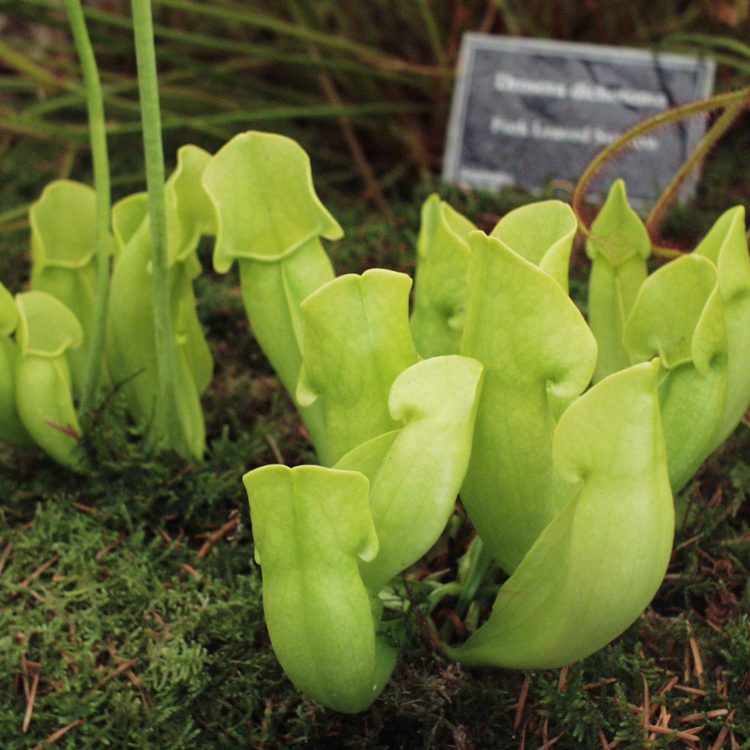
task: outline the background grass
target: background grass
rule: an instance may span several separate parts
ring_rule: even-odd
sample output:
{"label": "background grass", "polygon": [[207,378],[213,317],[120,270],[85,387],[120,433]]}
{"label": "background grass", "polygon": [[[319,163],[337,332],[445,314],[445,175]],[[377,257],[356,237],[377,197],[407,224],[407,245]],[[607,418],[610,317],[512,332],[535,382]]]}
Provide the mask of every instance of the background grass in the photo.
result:
{"label": "background grass", "polygon": [[[409,186],[439,170],[461,34],[470,30],[714,54],[720,64],[719,89],[738,87],[750,81],[749,11],[745,0],[685,3],[680,0],[605,2],[598,0],[342,0],[162,0],[154,4],[165,136],[173,147],[191,140],[213,151],[235,133],[254,127],[276,130],[297,138],[315,159],[320,183],[348,192],[355,190],[375,202],[381,213],[389,213],[384,195],[392,185]],[[0,0],[0,64],[9,75],[0,76],[0,136],[8,144],[14,136],[55,143],[61,170],[85,170],[87,143],[85,108],[75,55],[69,40],[66,19],[58,0]],[[139,140],[139,114],[128,0],[91,0],[85,4],[93,44],[101,69],[117,181],[126,189],[143,182]]]}
{"label": "background grass", "polygon": [[[405,621],[408,647],[387,690],[366,714],[344,718],[303,699],[286,680],[270,650],[261,610],[259,569],[254,565],[246,498],[238,477],[252,467],[282,458],[291,464],[314,460],[297,417],[248,330],[235,277],[205,273],[198,281],[199,312],[217,361],[216,378],[205,400],[210,450],[205,464],[187,465],[175,456],[144,455],[116,392],[106,395],[86,433],[95,473],[83,483],[40,455],[0,448],[0,746],[4,748],[328,748],[750,748],[750,505],[750,434],[742,426],[686,490],[696,510],[689,525],[680,530],[669,572],[653,604],[621,639],[583,662],[552,672],[467,671],[434,653],[424,628],[424,589],[411,582]],[[427,2],[298,0],[290,3],[168,0],[157,6],[168,156],[188,139],[212,150],[233,133],[255,125],[295,135],[311,152],[320,190],[347,233],[331,250],[338,273],[380,265],[412,271],[420,201],[435,187],[458,41],[463,30],[483,30],[612,43],[712,49],[720,55],[720,89],[747,82],[750,55],[740,41],[749,26],[744,3]],[[25,209],[50,179],[67,175],[89,181],[84,111],[73,54],[57,2],[0,0],[0,58],[7,70],[0,80],[0,278],[15,292],[29,274]],[[91,27],[106,82],[116,196],[142,188],[143,175],[136,129],[137,105],[125,2],[90,2]],[[694,201],[672,212],[664,231],[677,246],[690,247],[723,209],[750,196],[750,137],[745,121],[714,152]],[[488,197],[439,186],[446,198],[485,228],[530,197],[516,191]],[[454,567],[471,533],[459,506],[445,537],[429,555],[420,572]],[[587,261],[575,254],[572,291],[583,306]],[[210,269],[209,245],[200,250],[205,269]]]}

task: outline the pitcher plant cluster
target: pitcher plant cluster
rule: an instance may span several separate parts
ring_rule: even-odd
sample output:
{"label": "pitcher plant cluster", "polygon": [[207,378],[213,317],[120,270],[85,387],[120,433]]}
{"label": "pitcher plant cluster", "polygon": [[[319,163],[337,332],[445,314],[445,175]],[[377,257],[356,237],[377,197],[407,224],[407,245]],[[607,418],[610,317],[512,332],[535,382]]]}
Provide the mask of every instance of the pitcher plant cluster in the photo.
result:
{"label": "pitcher plant cluster", "polygon": [[[263,571],[265,613],[274,650],[290,679],[311,698],[340,711],[361,711],[377,697],[394,665],[400,618],[391,611],[395,581],[437,541],[453,511],[457,491],[478,536],[463,561],[458,582],[435,583],[427,608],[448,594],[469,600],[496,565],[507,575],[487,620],[462,644],[442,643],[445,655],[467,665],[524,668],[558,667],[587,656],[626,630],[653,597],[668,566],[675,526],[674,495],[739,422],[750,400],[750,267],[742,206],[728,210],[693,251],[647,275],[651,243],[643,222],[628,203],[624,183],[616,181],[591,228],[585,249],[591,260],[589,324],[568,295],[569,259],[579,224],[571,208],[560,201],[542,201],[511,211],[487,235],[435,195],[423,205],[411,316],[409,276],[378,268],[329,280],[300,300],[291,293],[294,283],[276,287],[290,322],[289,350],[298,364],[291,394],[310,425],[310,409],[318,410],[311,435],[321,466],[265,466],[245,474],[258,561]],[[307,201],[289,201],[284,223],[299,229],[289,240],[283,265],[309,263],[308,280],[321,275],[307,245],[338,234],[310,188]],[[225,147],[226,154],[245,143],[271,138],[247,133]],[[276,213],[257,206],[258,228]],[[285,184],[309,185],[309,175],[301,173]],[[241,158],[226,159],[239,174]]]}
{"label": "pitcher plant cluster", "polygon": [[[469,609],[481,585],[507,575],[482,625],[474,608],[472,634],[460,645],[441,631],[443,654],[469,666],[549,669],[583,658],[624,632],[654,596],[669,562],[675,526],[674,496],[737,425],[750,402],[750,260],[741,205],[724,213],[694,250],[648,273],[651,235],[629,204],[623,182],[615,181],[585,240],[591,264],[587,321],[568,294],[569,260],[580,223],[570,206],[552,199],[512,210],[487,234],[435,195],[423,205],[415,281],[405,274],[378,268],[337,277],[322,241],[342,238],[343,230],[315,193],[308,157],[299,145],[283,136],[251,131],[238,135],[213,155],[191,144],[179,150],[175,172],[163,179],[148,1],[133,0],[146,138],[148,189],[109,206],[107,175],[95,167],[96,189],[66,179],[50,184],[30,210],[32,269],[29,290],[14,295],[0,285],[0,440],[19,445],[36,444],[61,464],[84,473],[87,468],[78,444],[92,387],[121,388],[129,414],[155,450],[169,448],[198,461],[206,448],[200,397],[210,385],[214,363],[196,312],[193,283],[202,270],[196,251],[202,236],[214,236],[213,268],[221,274],[238,264],[242,298],[255,337],[298,409],[320,465],[260,467],[245,474],[257,562],[262,568],[264,611],[274,651],[288,677],[306,695],[339,712],[361,712],[378,697],[395,666],[404,623],[403,577],[443,534],[459,495],[477,535],[460,564],[457,581],[432,580],[425,607],[428,615],[446,595]],[[67,2],[84,68],[86,37],[78,0]],[[96,80],[90,80],[92,135],[97,129]]]}
{"label": "pitcher plant cluster", "polygon": [[[62,180],[49,184],[30,210],[32,268],[29,289],[14,298],[1,283],[3,351],[6,362],[0,399],[3,417],[0,433],[6,441],[19,444],[36,443],[61,464],[83,472],[86,468],[80,447],[81,425],[75,406],[83,391],[95,310],[95,191],[82,183]],[[159,396],[150,236],[146,194],[136,194],[114,204],[111,217],[112,235],[107,239],[113,262],[108,288],[105,346],[98,359],[104,383],[121,385],[130,416],[142,425],[153,447],[166,446],[165,409]],[[177,352],[180,426],[186,445],[185,458],[199,459],[204,452],[205,434],[199,397],[212,380],[213,361],[196,313],[193,280],[201,268],[195,251],[202,232],[210,233],[213,219],[200,184],[201,170],[209,155],[196,147],[187,146],[179,151],[177,168],[166,184],[171,307]],[[16,330],[15,342],[9,337]]]}

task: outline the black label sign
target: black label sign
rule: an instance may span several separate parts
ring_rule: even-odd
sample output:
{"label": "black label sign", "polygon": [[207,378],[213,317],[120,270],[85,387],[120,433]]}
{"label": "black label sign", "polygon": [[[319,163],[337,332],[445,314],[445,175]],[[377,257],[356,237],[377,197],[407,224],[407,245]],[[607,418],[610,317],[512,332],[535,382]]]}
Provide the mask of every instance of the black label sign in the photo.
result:
{"label": "black label sign", "polygon": [[[541,188],[554,179],[575,182],[593,157],[624,131],[641,120],[666,109],[711,95],[715,68],[713,60],[624,48],[467,34],[462,43],[457,86],[454,95],[443,173],[443,179],[476,188],[492,190],[515,184],[532,190]],[[611,170],[610,182],[619,176],[625,180],[629,195],[637,201],[654,201],[700,140],[705,128],[705,117],[695,117],[644,135]],[[607,185],[596,184],[598,189],[606,190]]]}

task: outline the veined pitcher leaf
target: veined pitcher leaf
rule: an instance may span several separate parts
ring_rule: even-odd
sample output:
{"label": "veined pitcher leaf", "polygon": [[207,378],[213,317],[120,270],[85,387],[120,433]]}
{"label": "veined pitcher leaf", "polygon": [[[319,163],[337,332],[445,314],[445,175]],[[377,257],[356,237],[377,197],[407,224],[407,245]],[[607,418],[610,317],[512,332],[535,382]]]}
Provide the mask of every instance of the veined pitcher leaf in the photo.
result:
{"label": "veined pitcher leaf", "polygon": [[40,197],[31,207],[29,213],[34,251],[32,278],[49,267],[79,269],[88,266],[93,260],[95,252],[95,191],[90,186],[70,180],[57,180],[48,184]]}
{"label": "veined pitcher leaf", "polygon": [[364,442],[399,427],[388,408],[388,397],[394,381],[400,373],[419,359],[411,337],[408,318],[408,302],[411,280],[407,275],[381,269],[372,269],[361,275],[348,274],[332,280],[302,302],[303,322],[302,350],[303,364],[297,395],[298,401],[305,406],[319,400],[324,420],[326,453],[321,458],[322,463],[334,463],[350,450]]}
{"label": "veined pitcher leaf", "polygon": [[559,283],[567,294],[570,253],[578,226],[575,215],[570,206],[557,200],[549,200],[532,203],[512,210],[502,218],[491,232],[490,236],[506,244],[522,257],[539,267]]}
{"label": "veined pitcher leaf", "polygon": [[586,252],[592,262],[589,286],[588,312],[590,325],[598,346],[598,356],[594,380],[598,381],[607,375],[630,365],[630,359],[622,339],[623,329],[640,287],[647,275],[646,259],[651,253],[651,242],[645,226],[628,202],[625,183],[616,179],[602,208],[591,227],[591,233],[586,243]]}
{"label": "veined pitcher leaf", "polygon": [[634,366],[605,378],[570,406],[561,419],[555,434],[553,453],[556,471],[571,488],[572,497],[539,537],[509,580],[502,586],[488,621],[459,648],[447,648],[448,655],[468,665],[490,665],[518,668],[554,668],[581,659],[600,648],[624,631],[639,615],[658,589],[669,562],[674,526],[674,515],[657,399],[658,361]]}
{"label": "veined pitcher leaf", "polygon": [[58,462],[73,469],[80,469],[80,457],[77,451],[78,438],[81,432],[73,402],[71,375],[67,359],[67,350],[79,347],[83,341],[83,331],[75,315],[58,299],[44,292],[34,291],[16,295],[19,317],[17,334],[18,352],[16,359],[15,390],[17,410],[25,429],[35,442]]}
{"label": "veined pitcher leaf", "polygon": [[411,328],[416,348],[423,357],[430,357],[458,353],[463,329],[463,319],[468,292],[468,275],[469,257],[468,234],[476,229],[475,225],[439,198],[438,194],[432,194],[422,206],[420,230],[417,242],[417,263],[415,276]]}
{"label": "veined pitcher leaf", "polygon": [[127,245],[142,226],[148,215],[148,195],[145,191],[140,193],[132,194],[114,204],[112,208],[112,225],[115,242],[115,258],[117,259]]}
{"label": "veined pitcher leaf", "polygon": [[0,281],[0,336],[9,336],[14,332],[17,326],[19,317],[15,299],[9,290]]}
{"label": "veined pitcher leaf", "polygon": [[468,465],[483,369],[478,361],[454,355],[425,359],[404,370],[393,383],[388,404],[391,417],[405,424],[400,430],[389,432],[363,443],[342,457],[334,468],[359,471],[370,479],[370,506],[376,531],[380,540],[379,552],[373,559],[360,564],[364,582],[371,591],[378,592],[393,577],[417,561],[435,543],[447,524]]}
{"label": "veined pitcher leaf", "polygon": [[18,328],[16,338],[22,355],[53,359],[63,356],[67,350],[80,347],[83,342],[84,334],[80,323],[73,312],[56,298],[46,292],[25,292],[16,296],[19,314]]}
{"label": "veined pitcher leaf", "polygon": [[596,357],[596,344],[581,314],[556,280],[497,240],[478,232],[471,234],[470,293],[461,353],[479,360],[485,366],[485,380],[480,401],[471,460],[461,495],[470,517],[494,558],[508,571],[512,571],[566,500],[552,466],[552,437],[559,414],[588,386]]}
{"label": "veined pitcher leaf", "polygon": [[22,423],[18,414],[16,406],[15,384],[18,353],[17,346],[10,336],[16,328],[18,321],[18,311],[14,297],[0,281],[0,441],[20,445],[29,445],[31,440]]}
{"label": "veined pitcher leaf", "polygon": [[[235,137],[212,158],[204,172],[203,185],[213,204],[216,226],[214,266],[218,272],[227,272],[234,260],[239,260],[243,301],[255,337],[285,387],[295,400],[301,364],[300,344],[301,328],[300,302],[334,277],[333,269],[319,238],[338,239],[344,232],[318,199],[313,186],[309,157],[298,144],[286,137],[251,131]],[[301,414],[322,461],[327,462],[322,413],[317,405],[306,407],[299,405]]]}
{"label": "veined pitcher leaf", "polygon": [[245,260],[240,261],[240,284],[246,312],[256,339],[285,387],[295,401],[322,463],[328,463],[322,412],[319,404],[306,405],[299,402],[296,396],[302,363],[301,345],[302,333],[302,321],[301,302],[334,278],[334,272],[329,259],[319,239],[315,236],[291,254],[276,262]]}
{"label": "veined pitcher leaf", "polygon": [[[68,180],[58,180],[49,184],[29,211],[32,253],[31,289],[48,293],[55,297],[74,313],[88,339],[93,327],[95,301],[94,296],[96,232],[96,192],[88,185]],[[69,358],[75,393],[82,389],[87,359],[87,344],[69,353]]]}
{"label": "veined pitcher leaf", "polygon": [[203,174],[212,156],[208,152],[194,145],[187,145],[180,148],[177,153],[177,165],[175,170],[170,176],[165,186],[166,215],[168,236],[169,264],[184,260],[196,251],[201,235],[214,235],[216,230],[216,222],[212,203],[202,184]]}
{"label": "veined pitcher leaf", "polygon": [[6,336],[0,336],[0,441],[16,445],[28,446],[34,444],[31,439],[18,414],[16,394],[16,374],[18,362],[18,348],[14,341]]}
{"label": "veined pitcher leaf", "polygon": [[[213,374],[213,359],[197,314],[193,280],[203,271],[195,252],[201,235],[213,231],[209,220],[200,216],[201,210],[206,211],[207,207],[201,203],[201,195],[208,202],[201,185],[199,169],[210,156],[197,147],[185,146],[178,153],[178,167],[170,177],[165,188],[165,197],[167,205],[167,234],[169,245],[169,264],[171,279],[171,297],[175,329],[180,350],[185,357],[198,393],[203,394],[210,384]],[[131,240],[141,244],[143,251],[150,247],[148,233],[149,223],[147,193],[138,193],[127,197],[113,206],[112,218],[117,260]],[[150,248],[144,270],[151,276]],[[145,290],[140,296],[145,301]],[[133,240],[139,231],[140,238]],[[117,270],[118,277],[124,271]]]}
{"label": "veined pitcher leaf", "polygon": [[[159,402],[159,380],[154,323],[153,278],[151,267],[150,224],[147,214],[147,204],[140,194],[125,199],[113,207],[113,221],[115,236],[120,247],[112,274],[107,323],[107,356],[113,380],[122,384],[131,417],[149,429],[149,441],[154,445],[180,450],[180,446],[163,446],[167,432],[163,408]],[[172,311],[178,347],[177,386],[179,390],[180,432],[190,458],[201,459],[205,448],[205,429],[198,388],[205,387],[210,379],[211,362],[202,331],[194,329],[186,330],[191,317],[195,315],[192,285],[193,273],[189,255],[184,261],[173,263],[169,270]],[[195,344],[199,334],[203,344]],[[192,306],[192,313],[185,308]]]}
{"label": "veined pitcher leaf", "polygon": [[[158,385],[153,304],[153,276],[148,270],[151,255],[146,203],[139,200],[139,196],[131,196],[113,206],[115,234],[119,243],[127,237],[127,242],[121,247],[112,272],[107,321],[107,356],[113,380],[122,386],[131,416],[140,424],[153,424],[154,434],[163,434],[164,427],[157,415]],[[138,227],[134,229],[137,209],[143,209],[144,213]],[[134,342],[133,333],[137,332],[138,338]],[[119,234],[120,226],[124,230]]]}
{"label": "veined pitcher leaf", "polygon": [[712,261],[717,266],[719,289],[722,300],[726,325],[728,346],[728,394],[722,421],[714,440],[714,447],[718,447],[729,436],[741,419],[750,402],[750,260],[745,229],[745,209],[740,205],[725,212],[717,221],[707,235],[693,252]]}
{"label": "veined pitcher leaf", "polygon": [[175,308],[175,332],[180,350],[184,356],[197,392],[201,394],[206,392],[212,380],[214,364],[212,355],[197,313],[197,303],[193,286],[193,280],[196,276],[195,270],[190,268],[189,262],[176,266],[173,281]]}
{"label": "veined pitcher leaf", "polygon": [[203,173],[211,158],[209,153],[194,145],[185,145],[178,150],[176,168],[165,184],[165,194],[169,266],[174,268],[174,276],[172,296],[175,302],[175,330],[182,352],[185,357],[198,393],[204,393],[210,384],[213,374],[213,358],[197,314],[196,301],[192,281],[203,272],[196,253],[201,235],[215,235],[215,218],[212,203],[202,184]]}
{"label": "veined pitcher leaf", "polygon": [[308,155],[296,142],[284,136],[252,131],[235,136],[212,158],[204,173],[203,183],[214,204],[216,223],[216,243],[214,253],[214,266],[218,272],[225,273],[235,259],[278,260],[291,253],[314,237],[339,239],[343,234],[340,226],[322,204],[315,193]]}
{"label": "veined pitcher leaf", "polygon": [[714,448],[715,436],[721,425],[726,403],[728,377],[727,338],[722,301],[718,286],[716,268],[710,261],[700,256],[691,255],[682,257],[660,268],[643,283],[624,330],[624,342],[634,360],[643,361],[658,356],[665,368],[659,389],[662,419],[672,488],[675,493],[686,484]]}
{"label": "veined pitcher leaf", "polygon": [[395,664],[395,652],[377,638],[371,598],[359,574],[358,561],[371,559],[377,554],[378,542],[369,507],[367,478],[359,473],[312,466],[288,467],[276,465],[263,467],[245,474],[244,481],[248,493],[257,560],[262,566],[264,611],[273,648],[286,674],[301,691],[326,706],[350,714],[366,709],[379,695]]}

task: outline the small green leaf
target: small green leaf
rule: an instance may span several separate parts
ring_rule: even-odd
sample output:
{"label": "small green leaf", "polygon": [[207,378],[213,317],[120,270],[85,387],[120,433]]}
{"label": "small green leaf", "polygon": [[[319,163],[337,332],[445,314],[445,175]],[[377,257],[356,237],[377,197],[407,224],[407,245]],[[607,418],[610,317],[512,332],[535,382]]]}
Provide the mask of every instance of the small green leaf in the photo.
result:
{"label": "small green leaf", "polygon": [[34,253],[34,266],[32,270],[32,278],[49,267],[72,269],[84,268],[92,262],[95,254],[95,191],[87,185],[69,180],[58,180],[48,184],[40,197],[30,208],[29,215]]}
{"label": "small green leaf", "polygon": [[148,194],[144,192],[130,195],[114,204],[112,208],[112,223],[116,249],[115,254],[117,258],[139,230],[143,231],[142,227],[148,216]]}
{"label": "small green leaf", "polygon": [[296,398],[296,391],[302,365],[301,342],[303,325],[300,304],[305,298],[334,278],[333,268],[319,239],[314,237],[291,254],[276,262],[240,259],[240,282],[244,304],[255,337],[285,387],[295,401],[322,462],[326,463],[325,432],[320,404],[308,406],[301,405]]}
{"label": "small green leaf", "polygon": [[[149,428],[149,440],[153,446],[172,447],[164,445],[166,430],[164,410],[159,403],[159,377],[157,364],[149,222],[144,194],[138,194],[125,199],[113,207],[113,227],[119,250],[112,274],[107,323],[107,357],[113,380],[122,385],[131,417]],[[200,459],[205,451],[205,430],[199,391],[205,388],[211,380],[212,358],[196,315],[192,280],[195,274],[194,256],[190,253],[182,261],[174,262],[169,270],[172,311],[178,346],[177,383],[180,395],[180,429],[191,458]]]}
{"label": "small green leaf", "polygon": [[663,266],[648,278],[642,286],[625,328],[624,341],[632,355],[642,362],[658,355],[664,367],[671,369],[683,363],[692,361],[693,335],[709,298],[717,286],[717,274],[713,264],[698,256],[684,256]]}
{"label": "small green leaf", "polygon": [[[209,219],[200,217],[199,212],[207,208],[193,192],[201,190],[199,168],[210,156],[197,147],[187,146],[180,149],[178,168],[168,181],[165,198],[167,203],[168,239],[170,243],[170,271],[172,275],[172,295],[176,335],[192,372],[198,394],[204,393],[210,384],[213,374],[213,358],[197,314],[195,297],[192,282],[203,272],[195,251],[201,233],[212,231]],[[118,259],[131,240],[142,243],[148,242],[148,202],[146,192],[129,196],[114,205],[112,219]],[[151,260],[146,263],[147,272],[151,273]],[[185,161],[192,172],[186,172]],[[133,240],[140,231],[140,237]]]}
{"label": "small green leaf", "polygon": [[587,241],[587,253],[592,260],[600,256],[608,261],[615,269],[636,255],[646,259],[651,254],[651,242],[645,226],[638,215],[629,205],[625,184],[622,179],[618,179],[613,184],[602,208],[591,227],[591,234]]}
{"label": "small green leaf", "polygon": [[216,230],[216,223],[212,203],[202,184],[203,174],[212,157],[209,153],[194,145],[185,145],[178,150],[176,168],[167,181],[165,188],[166,214],[168,238],[169,265],[185,260],[196,251],[201,235],[214,235]]}

